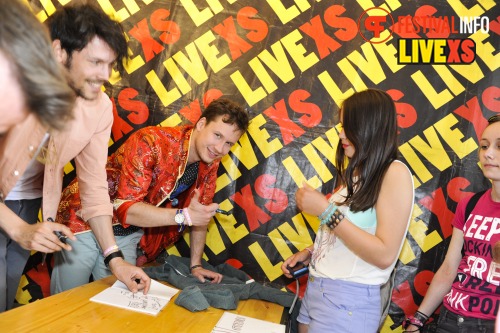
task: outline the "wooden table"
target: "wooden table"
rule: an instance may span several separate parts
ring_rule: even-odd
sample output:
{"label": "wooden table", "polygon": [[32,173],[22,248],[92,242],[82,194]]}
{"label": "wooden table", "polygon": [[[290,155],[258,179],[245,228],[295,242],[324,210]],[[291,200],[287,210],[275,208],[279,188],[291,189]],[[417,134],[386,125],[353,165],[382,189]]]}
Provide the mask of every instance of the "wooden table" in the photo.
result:
{"label": "wooden table", "polygon": [[[111,285],[117,280],[111,276],[104,279],[87,284],[50,297],[45,298],[0,314],[0,332],[51,332],[64,333],[71,332],[112,333],[151,332],[209,333],[217,323],[224,311],[210,307],[204,311],[194,313],[174,304],[177,294],[157,316],[153,316],[89,301],[90,298]],[[246,300],[239,302],[237,309],[232,312],[259,319],[280,323],[283,313],[283,307],[277,304],[259,300]]]}

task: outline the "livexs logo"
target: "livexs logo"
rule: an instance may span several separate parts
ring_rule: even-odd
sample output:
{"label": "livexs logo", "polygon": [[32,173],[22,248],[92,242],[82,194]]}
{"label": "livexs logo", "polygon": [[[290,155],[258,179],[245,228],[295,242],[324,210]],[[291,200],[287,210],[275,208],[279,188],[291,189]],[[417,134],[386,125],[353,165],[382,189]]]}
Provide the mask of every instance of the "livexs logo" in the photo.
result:
{"label": "livexs logo", "polygon": [[[441,16],[433,16],[437,12],[433,6],[424,6],[413,15],[398,16],[396,20],[387,9],[380,7],[373,7],[364,11],[358,20],[358,26],[359,34],[367,41],[373,44],[384,43],[392,37],[398,36],[397,43],[397,58],[399,64],[470,64],[475,60],[476,52],[476,42],[471,38],[464,37],[480,31],[484,33],[489,33],[489,18],[485,16],[473,17]],[[462,39],[459,35],[465,35]],[[449,36],[453,34],[453,38]]]}

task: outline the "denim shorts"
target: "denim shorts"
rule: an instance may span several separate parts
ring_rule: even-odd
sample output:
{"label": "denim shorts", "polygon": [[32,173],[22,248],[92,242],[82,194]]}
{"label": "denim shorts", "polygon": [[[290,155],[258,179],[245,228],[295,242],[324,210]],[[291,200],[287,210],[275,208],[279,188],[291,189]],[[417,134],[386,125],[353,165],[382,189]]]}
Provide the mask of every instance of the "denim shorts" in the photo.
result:
{"label": "denim shorts", "polygon": [[461,316],[450,311],[442,305],[439,318],[437,324],[438,327],[436,333],[495,333],[495,321],[476,318],[466,317]]}
{"label": "denim shorts", "polygon": [[335,280],[310,276],[297,320],[300,323],[308,325],[308,333],[324,333],[328,332],[343,333],[354,332],[373,333],[377,332],[379,326],[381,314],[380,285],[368,285],[339,280]]}

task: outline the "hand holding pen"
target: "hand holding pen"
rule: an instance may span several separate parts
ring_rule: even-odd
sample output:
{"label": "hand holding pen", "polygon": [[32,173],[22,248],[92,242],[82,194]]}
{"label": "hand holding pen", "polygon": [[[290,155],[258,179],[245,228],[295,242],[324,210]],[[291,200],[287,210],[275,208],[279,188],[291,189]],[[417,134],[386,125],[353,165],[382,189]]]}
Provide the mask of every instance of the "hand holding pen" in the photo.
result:
{"label": "hand holding pen", "polygon": [[[67,236],[62,233],[61,231],[55,230],[53,232],[58,238],[62,243],[67,244],[67,240],[66,242]],[[54,222],[53,218],[50,217],[46,220],[49,222]]]}
{"label": "hand holding pen", "polygon": [[231,212],[219,208],[219,206],[217,203],[205,204],[200,203],[200,193],[199,189],[195,189],[194,194],[192,198],[188,207],[183,207],[183,213],[186,217],[187,223],[185,224],[196,227],[207,226],[213,216],[218,213],[219,214],[230,215]]}
{"label": "hand holding pen", "polygon": [[[45,262],[47,253],[58,251],[62,249],[71,250],[71,246],[67,244],[67,237],[75,241],[77,239],[70,230],[66,226],[59,224],[54,223],[50,223],[46,226],[51,229],[53,235],[57,236],[58,241],[52,238],[47,239],[52,242],[50,248],[48,245],[49,251],[45,250],[43,255],[42,266]],[[53,218],[50,217],[46,220],[49,222],[54,222]],[[58,248],[53,247],[57,246]]]}

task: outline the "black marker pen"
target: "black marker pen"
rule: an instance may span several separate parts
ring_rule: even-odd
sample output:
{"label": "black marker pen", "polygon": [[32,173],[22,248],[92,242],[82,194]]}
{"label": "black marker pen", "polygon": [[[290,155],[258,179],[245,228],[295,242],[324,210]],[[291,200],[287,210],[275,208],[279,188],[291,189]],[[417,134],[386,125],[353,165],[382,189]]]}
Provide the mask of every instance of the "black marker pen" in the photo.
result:
{"label": "black marker pen", "polygon": [[[54,233],[62,243],[66,244],[67,243],[66,238],[67,240],[67,236],[62,233],[63,232],[57,231],[53,231]],[[49,217],[48,219],[47,217],[47,221],[52,222],[54,222],[53,218]]]}
{"label": "black marker pen", "polygon": [[229,215],[231,214],[230,211],[226,211],[221,209],[216,209],[216,213],[224,214],[225,215]]}
{"label": "black marker pen", "polygon": [[[66,243],[67,236],[62,233],[63,232],[58,231],[54,231],[54,233],[62,243],[66,244],[67,242]],[[43,253],[42,262],[42,266],[44,265],[46,260],[47,254],[48,253]],[[49,222],[54,222],[53,218],[52,219],[51,217],[47,218],[48,223]]]}

